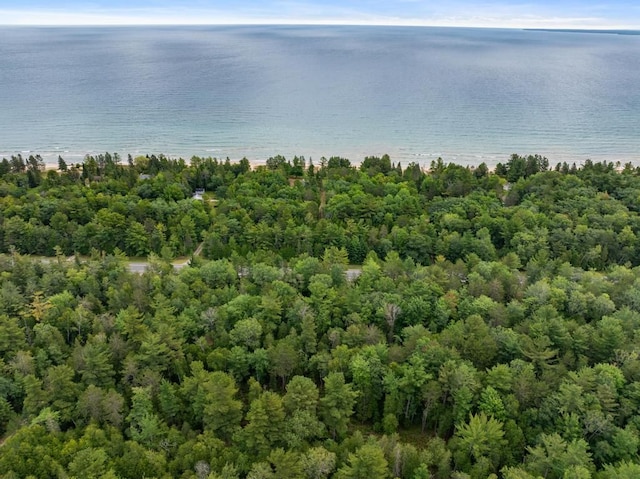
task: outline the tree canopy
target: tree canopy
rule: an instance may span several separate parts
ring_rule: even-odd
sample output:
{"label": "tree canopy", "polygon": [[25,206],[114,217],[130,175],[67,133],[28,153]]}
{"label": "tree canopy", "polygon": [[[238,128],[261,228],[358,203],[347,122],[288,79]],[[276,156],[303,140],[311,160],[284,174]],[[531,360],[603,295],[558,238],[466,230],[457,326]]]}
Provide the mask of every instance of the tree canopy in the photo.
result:
{"label": "tree canopy", "polygon": [[[492,172],[484,165],[473,168],[436,161],[428,168],[393,163],[388,156],[368,158],[358,166],[338,156],[312,165],[303,158],[272,157],[265,166],[251,169],[248,163],[195,158],[190,163],[153,155],[121,163],[117,155],[104,154],[72,166],[60,158],[58,171],[43,171],[40,158],[3,160],[0,178],[0,476],[11,478],[311,478],[625,478],[637,477],[640,469],[640,359],[637,346],[640,323],[639,168],[605,163],[551,167],[543,156],[515,156]],[[145,257],[148,267],[141,274],[130,271],[129,257]],[[193,255],[188,267],[173,269],[170,260],[179,255]],[[203,201],[190,196],[197,187],[206,189]],[[202,255],[192,254],[201,243]]]}

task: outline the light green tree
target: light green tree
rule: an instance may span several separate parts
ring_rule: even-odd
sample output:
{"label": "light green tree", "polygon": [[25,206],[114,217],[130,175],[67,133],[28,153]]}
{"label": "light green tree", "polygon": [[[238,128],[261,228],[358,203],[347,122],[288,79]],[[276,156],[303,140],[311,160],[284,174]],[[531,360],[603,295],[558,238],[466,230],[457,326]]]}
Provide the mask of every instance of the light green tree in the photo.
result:
{"label": "light green tree", "polygon": [[527,448],[528,454],[526,461],[526,469],[531,472],[550,479],[562,479],[566,471],[575,466],[583,467],[589,470],[593,467],[587,443],[583,439],[578,439],[568,442],[561,438],[556,432],[552,434],[542,434],[538,445]]}
{"label": "light green tree", "polygon": [[324,423],[329,430],[333,438],[341,437],[346,433],[351,415],[353,414],[353,410],[357,396],[357,392],[353,391],[351,384],[346,384],[343,373],[332,372],[328,374],[324,380],[325,386],[324,396],[320,399],[320,415]]}
{"label": "light green tree", "polygon": [[487,469],[481,472],[485,474],[497,471],[501,465],[503,450],[505,445],[503,424],[499,421],[482,413],[475,415],[471,415],[468,422],[458,426],[451,447],[454,452],[454,460],[458,469],[467,472],[472,472],[472,476],[479,477],[480,470]]}
{"label": "light green tree", "polygon": [[348,464],[339,469],[335,475],[336,479],[385,479],[390,477],[390,472],[388,469],[388,463],[384,456],[383,450],[375,443],[369,443],[359,448],[353,453],[349,454],[348,460]]}
{"label": "light green tree", "polygon": [[247,425],[244,428],[240,436],[247,452],[259,458],[265,458],[271,449],[282,442],[284,434],[284,426],[285,414],[282,399],[278,394],[268,391],[260,395],[257,399],[253,400],[246,416]]}

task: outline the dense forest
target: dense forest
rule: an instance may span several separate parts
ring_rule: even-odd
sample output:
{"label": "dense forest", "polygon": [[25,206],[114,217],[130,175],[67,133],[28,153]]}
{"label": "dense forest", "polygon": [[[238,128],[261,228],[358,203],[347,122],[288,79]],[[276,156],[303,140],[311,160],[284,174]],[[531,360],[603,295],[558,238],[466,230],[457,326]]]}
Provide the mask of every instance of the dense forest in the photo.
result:
{"label": "dense forest", "polygon": [[[390,479],[500,478],[509,479],[628,479],[640,477],[640,241],[640,168],[607,163],[550,166],[546,157],[514,155],[491,171],[484,164],[473,168],[437,161],[428,167],[394,164],[388,156],[367,158],[356,166],[343,157],[313,162],[276,156],[252,170],[249,163],[193,158],[189,163],[160,155],[125,159],[105,153],[70,166],[60,157],[58,169],[45,171],[41,157],[3,159],[0,166],[0,475],[5,478]],[[141,274],[129,272],[129,257],[148,257],[148,269]],[[189,266],[176,271],[170,262],[177,256],[192,257]],[[192,198],[195,189],[205,189],[202,199]],[[358,276],[344,274],[357,266]]]}

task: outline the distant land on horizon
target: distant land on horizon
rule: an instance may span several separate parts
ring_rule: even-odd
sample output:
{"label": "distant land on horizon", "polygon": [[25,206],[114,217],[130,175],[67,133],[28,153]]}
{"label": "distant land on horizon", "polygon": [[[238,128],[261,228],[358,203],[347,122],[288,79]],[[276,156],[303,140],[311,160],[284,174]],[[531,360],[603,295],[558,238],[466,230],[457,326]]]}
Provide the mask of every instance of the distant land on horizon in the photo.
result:
{"label": "distant land on horizon", "polygon": [[529,31],[556,32],[561,33],[590,33],[603,34],[626,35],[640,35],[640,29],[636,30],[630,30],[624,29],[620,30],[616,29],[574,29],[538,28],[525,28],[522,30]]}
{"label": "distant land on horizon", "polygon": [[44,28],[60,29],[75,28],[125,28],[201,28],[212,27],[216,28],[233,27],[281,27],[328,28],[335,27],[340,28],[344,27],[371,28],[428,29],[479,30],[504,30],[561,33],[609,34],[622,35],[640,35],[640,29],[590,28],[559,28],[504,26],[467,25],[440,25],[436,24],[430,25],[424,24],[375,24],[347,23],[334,24],[330,23],[283,23],[275,22],[253,23],[226,23],[204,22],[200,24],[190,23],[183,23],[151,24],[142,22],[137,24],[101,24],[97,23],[73,24],[0,24],[0,28],[17,29]]}

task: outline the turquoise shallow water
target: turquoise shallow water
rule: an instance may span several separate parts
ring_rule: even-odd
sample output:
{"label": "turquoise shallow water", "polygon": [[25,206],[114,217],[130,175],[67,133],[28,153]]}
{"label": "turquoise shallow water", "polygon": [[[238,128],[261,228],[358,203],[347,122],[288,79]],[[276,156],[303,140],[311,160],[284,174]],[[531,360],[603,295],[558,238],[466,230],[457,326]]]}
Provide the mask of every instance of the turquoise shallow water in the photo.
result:
{"label": "turquoise shallow water", "polygon": [[587,159],[640,162],[640,36],[565,32],[439,28],[239,26],[235,27],[0,28],[0,156],[33,152],[52,162],[59,154],[72,161],[92,152],[116,151],[124,156],[160,152],[174,156],[211,156],[260,161],[277,154],[313,157],[341,155],[358,162],[366,155],[390,154],[394,160],[428,163],[439,156],[459,163],[504,162],[511,153],[546,155],[552,163],[563,160],[580,162]]}

